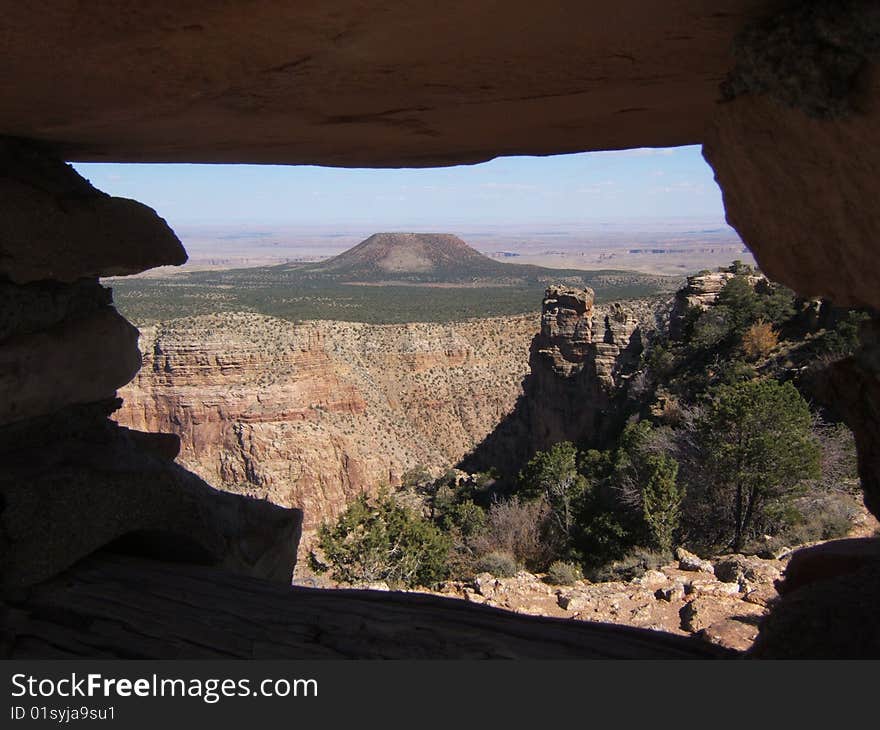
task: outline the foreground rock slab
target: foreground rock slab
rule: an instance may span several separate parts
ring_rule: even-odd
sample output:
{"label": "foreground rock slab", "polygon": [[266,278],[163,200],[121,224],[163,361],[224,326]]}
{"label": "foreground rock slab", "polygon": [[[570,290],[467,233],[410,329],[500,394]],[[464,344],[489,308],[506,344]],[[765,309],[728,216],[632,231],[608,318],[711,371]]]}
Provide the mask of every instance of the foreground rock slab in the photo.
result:
{"label": "foreground rock slab", "polygon": [[551,659],[602,658],[725,658],[734,653],[689,638],[619,626],[530,617],[441,597],[411,593],[300,589],[279,586],[209,568],[158,562],[118,554],[98,553],[59,576],[0,606],[0,657],[17,658],[125,657],[130,658],[274,658],[283,659],[390,658],[444,658],[467,659],[512,658]]}

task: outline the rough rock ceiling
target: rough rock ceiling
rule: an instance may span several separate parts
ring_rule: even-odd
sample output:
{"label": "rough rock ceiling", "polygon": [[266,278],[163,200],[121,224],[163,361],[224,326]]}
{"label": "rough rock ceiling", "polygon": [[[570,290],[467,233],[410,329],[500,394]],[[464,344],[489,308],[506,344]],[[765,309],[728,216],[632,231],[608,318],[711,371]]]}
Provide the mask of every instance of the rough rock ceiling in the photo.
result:
{"label": "rough rock ceiling", "polygon": [[597,149],[677,145],[701,142],[704,125],[718,99],[718,84],[731,65],[729,42],[746,21],[783,4],[772,0],[555,0],[548,3],[520,0],[315,0],[281,3],[276,0],[119,0],[113,3],[86,3],[75,0],[6,1],[0,14],[0,134],[46,140],[70,160],[302,163],[348,166],[423,166],[472,162],[507,154],[546,154]]}

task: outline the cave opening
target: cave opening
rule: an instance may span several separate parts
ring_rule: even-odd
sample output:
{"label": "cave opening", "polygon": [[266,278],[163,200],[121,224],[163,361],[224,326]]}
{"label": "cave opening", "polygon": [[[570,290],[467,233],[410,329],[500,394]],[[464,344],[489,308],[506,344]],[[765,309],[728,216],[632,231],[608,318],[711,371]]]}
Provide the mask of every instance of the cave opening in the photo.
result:
{"label": "cave opening", "polygon": [[[240,655],[424,656],[442,646],[459,656],[728,656],[710,637],[745,637],[764,603],[773,603],[750,656],[877,656],[878,539],[823,540],[839,526],[832,503],[860,481],[866,507],[880,515],[880,398],[877,266],[877,6],[867,0],[789,3],[732,0],[722,12],[698,2],[655,4],[566,3],[537,9],[530,3],[452,3],[439,14],[425,2],[398,3],[373,14],[317,2],[304,9],[269,3],[174,4],[138,9],[97,4],[17,5],[7,16],[4,104],[0,117],[0,448],[0,554],[4,656],[198,656],[206,647]],[[469,164],[495,157],[651,147],[653,156],[663,146],[700,144],[723,193],[725,216],[751,250],[767,280],[742,263],[689,280],[681,298],[692,312],[669,320],[665,342],[632,329],[634,312],[571,284],[542,286],[521,334],[530,356],[522,412],[488,447],[502,449],[525,434],[540,435],[543,458],[524,465],[552,509],[555,535],[609,545],[636,526],[659,547],[684,547],[673,566],[682,582],[652,584],[667,565],[618,581],[645,594],[654,610],[672,608],[684,636],[575,621],[560,623],[469,604],[503,601],[505,583],[474,577],[462,602],[395,592],[306,591],[289,587],[304,515],[324,519],[318,502],[287,509],[257,497],[275,497],[264,467],[285,469],[288,483],[302,483],[304,465],[342,453],[343,483],[352,486],[402,441],[374,427],[321,439],[317,425],[369,412],[378,388],[402,368],[422,377],[417,391],[391,390],[402,415],[430,411],[427,426],[446,429],[440,405],[450,392],[434,371],[438,355],[460,369],[481,359],[449,331],[422,348],[438,318],[492,301],[496,318],[512,321],[523,301],[510,287],[387,286],[388,276],[427,266],[418,251],[388,259],[381,278],[324,292],[315,272],[330,261],[272,261],[307,297],[269,286],[258,265],[240,269],[235,282],[220,270],[241,238],[223,238],[225,253],[198,271],[151,280],[163,295],[144,298],[144,278],[113,281],[121,307],[151,306],[158,324],[141,354],[136,329],[113,307],[99,281],[184,263],[174,183],[153,185],[170,196],[101,193],[62,161],[309,164],[387,168]],[[218,490],[177,463],[179,438],[117,424],[118,390],[145,374],[141,359],[159,367],[165,391],[143,400],[138,419],[170,405],[173,387],[210,388],[210,397],[174,416],[196,445],[213,442],[235,397],[251,398],[227,443],[249,458],[217,460],[218,473],[241,493]],[[729,435],[754,413],[752,395],[774,407],[762,410],[761,429],[783,418],[792,427],[755,446],[790,479],[806,465],[820,470],[781,501],[735,455]],[[215,567],[172,564],[95,551],[125,533],[156,540],[158,530],[188,536],[214,558]],[[783,558],[744,551],[782,523],[822,535],[822,544],[793,553],[777,593],[762,591]],[[702,553],[680,522],[702,492],[732,482],[735,499],[704,500],[703,524],[725,524],[730,555]],[[480,529],[479,500],[459,500],[460,492],[491,484],[452,472],[442,509],[460,531]],[[551,450],[569,430],[598,436],[620,414],[628,445],[653,444],[643,462],[597,441]],[[294,402],[306,392],[312,405],[267,415],[297,431],[303,459],[293,460],[273,435],[258,433],[272,404]],[[396,292],[401,321],[311,324],[330,307],[351,317]],[[180,319],[166,316],[182,301],[200,306],[212,341],[193,350]],[[559,610],[589,615],[598,597],[586,586],[549,588]],[[530,210],[532,180],[497,179],[482,193],[520,196],[515,210]],[[687,455],[713,433],[711,478],[697,478]],[[852,474],[852,438],[815,444],[839,416],[853,429],[859,474]],[[296,333],[280,344],[261,307],[270,299]],[[599,176],[583,189],[601,213],[615,208]],[[265,606],[289,623],[265,629],[240,613]],[[137,630],[143,600],[150,600],[158,615],[148,644]],[[491,412],[484,381],[453,401]],[[477,329],[471,339],[522,353],[516,339]],[[227,626],[242,644],[212,631],[218,602],[230,598]],[[502,537],[541,522],[509,508]],[[559,584],[579,582],[568,553],[553,572]],[[402,366],[388,354],[393,326],[405,331]],[[717,602],[735,602],[741,620],[725,624],[712,610]],[[560,483],[588,492],[592,517],[584,531],[584,508]],[[240,193],[224,198],[219,189],[213,200],[227,213],[242,210]],[[234,380],[255,368],[261,372],[252,398]],[[362,442],[362,475],[342,444],[350,438]],[[612,274],[592,289],[632,285],[632,275]],[[494,266],[519,257],[505,244],[487,258]],[[399,415],[388,421],[415,443],[415,427]],[[323,202],[309,190],[299,208],[320,213]],[[247,234],[277,250],[272,233],[259,226]],[[471,198],[468,210],[492,211],[492,197]],[[494,555],[494,572],[511,572],[510,556]],[[456,407],[455,423],[471,423],[475,411]],[[295,382],[272,375],[284,366],[303,377]],[[419,209],[396,192],[385,203]],[[212,190],[211,172],[202,172],[202,191]],[[694,189],[676,193],[694,204]],[[544,479],[554,469],[571,479]],[[480,630],[462,637],[460,623]],[[376,361],[372,374],[357,358]]]}
{"label": "cave opening", "polygon": [[[698,147],[637,149],[546,158],[501,159],[475,166],[413,170],[78,164],[76,170],[113,194],[138,198],[166,215],[190,254],[186,265],[105,279],[121,312],[140,329],[143,369],[120,393],[123,403],[113,418],[124,427],[179,436],[179,463],[217,488],[303,510],[304,520],[294,584],[319,587],[442,584],[444,593],[519,611],[527,603],[549,616],[569,616],[585,598],[577,589],[584,571],[593,582],[659,580],[627,617],[606,614],[615,596],[600,596],[597,609],[606,620],[705,634],[705,619],[678,615],[694,598],[684,587],[676,600],[657,601],[694,581],[675,571],[700,559],[672,556],[673,540],[705,554],[747,553],[753,582],[741,578],[743,558],[703,593],[730,596],[735,583],[739,602],[726,608],[752,617],[745,624],[720,614],[710,635],[738,650],[749,647],[792,545],[847,535],[869,536],[875,523],[861,505],[853,439],[813,371],[851,353],[856,322],[826,302],[802,299],[763,276],[736,232],[725,223],[720,192]],[[787,483],[750,522],[736,512],[753,512],[758,500],[712,505],[725,495],[697,488],[712,477],[704,463],[707,445],[698,447],[706,404],[718,388],[767,379],[795,384],[821,454],[822,470]],[[458,542],[449,572],[399,573],[359,557],[358,570],[332,568],[332,529],[367,493],[387,510],[402,508]],[[574,516],[560,537],[550,493],[537,496],[524,481],[534,460],[560,457],[559,446],[570,444],[580,503],[593,490],[593,519],[614,519],[619,534],[609,548]],[[681,476],[676,522],[659,548],[641,515],[657,457],[664,452]],[[509,594],[473,577],[495,572],[502,577],[531,575]],[[156,531],[144,531],[136,544],[139,554],[160,555],[148,547]],[[545,595],[549,574],[576,588]],[[586,464],[597,453],[613,467]]]}

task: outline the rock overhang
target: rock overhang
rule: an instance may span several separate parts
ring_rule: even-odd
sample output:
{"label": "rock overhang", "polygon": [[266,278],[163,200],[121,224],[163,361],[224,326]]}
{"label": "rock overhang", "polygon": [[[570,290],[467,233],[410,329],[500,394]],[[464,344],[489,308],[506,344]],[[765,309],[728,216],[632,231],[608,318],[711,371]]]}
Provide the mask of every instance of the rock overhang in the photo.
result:
{"label": "rock overhang", "polygon": [[4,101],[0,115],[0,134],[47,142],[64,158],[75,161],[206,162],[310,164],[356,167],[420,167],[479,162],[499,155],[556,153],[698,143],[719,99],[719,85],[730,68],[732,40],[746,23],[785,4],[774,0],[672,0],[663,4],[638,0],[566,2],[539,7],[527,0],[450,2],[439,8],[428,0],[399,3],[311,0],[282,6],[269,0],[176,3],[169,0],[91,5],[65,0],[40,8],[23,2],[5,9],[0,39],[6,52],[0,80]]}

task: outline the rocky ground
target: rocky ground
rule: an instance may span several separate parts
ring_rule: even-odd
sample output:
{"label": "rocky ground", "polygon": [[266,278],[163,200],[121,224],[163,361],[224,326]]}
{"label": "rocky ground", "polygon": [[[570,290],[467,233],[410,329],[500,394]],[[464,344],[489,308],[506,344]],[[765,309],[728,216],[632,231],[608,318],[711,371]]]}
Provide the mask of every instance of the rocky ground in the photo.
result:
{"label": "rocky ground", "polygon": [[584,579],[569,586],[555,586],[545,582],[542,576],[521,571],[511,578],[497,578],[485,573],[479,575],[471,582],[448,582],[441,587],[440,593],[521,613],[588,621],[612,623],[685,635],[696,635],[712,643],[740,650],[749,649],[757,634],[758,624],[770,601],[776,596],[774,581],[781,578],[787,558],[771,559],[736,554],[721,556],[714,561],[702,561],[686,551],[680,551],[679,560],[627,582],[592,583]]}
{"label": "rocky ground", "polygon": [[[514,576],[502,579],[483,572],[470,581],[447,581],[433,593],[529,615],[547,616],[573,620],[610,623],[697,637],[713,644],[741,651],[749,649],[755,640],[761,620],[768,610],[768,606],[778,595],[776,584],[782,577],[795,548],[784,548],[766,555],[723,554],[706,561],[679,547],[672,562],[629,581],[595,582],[583,580],[564,586],[549,584],[543,575],[520,571]],[[865,510],[853,527],[850,537],[870,536],[878,530],[878,522]],[[388,591],[388,585],[373,584],[370,588]]]}

